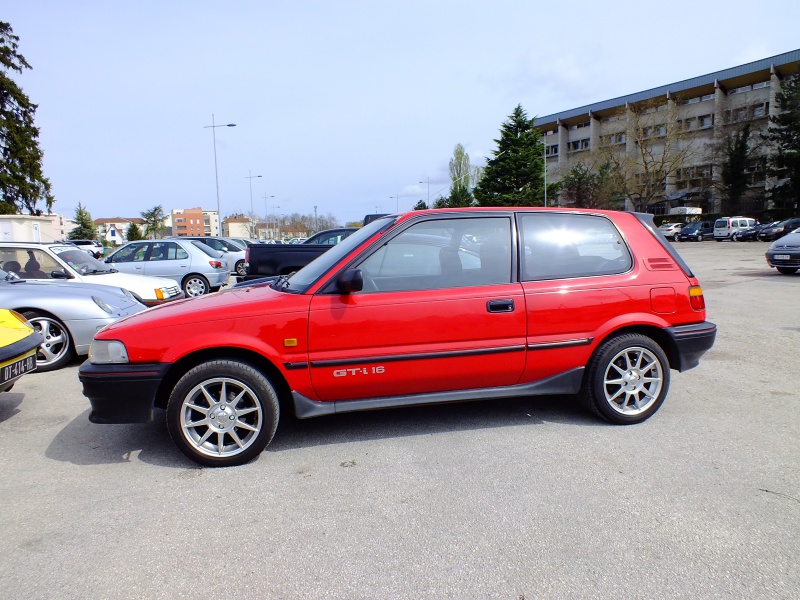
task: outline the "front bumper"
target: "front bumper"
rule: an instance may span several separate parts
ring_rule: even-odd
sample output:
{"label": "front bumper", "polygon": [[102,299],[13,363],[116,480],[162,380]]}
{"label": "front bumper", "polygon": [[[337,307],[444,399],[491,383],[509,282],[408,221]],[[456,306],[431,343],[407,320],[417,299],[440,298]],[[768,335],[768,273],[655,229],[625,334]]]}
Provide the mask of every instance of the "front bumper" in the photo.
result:
{"label": "front bumper", "polygon": [[714,343],[717,329],[715,324],[706,321],[696,324],[671,327],[664,329],[671,338],[677,353],[677,364],[673,367],[680,372],[696,367],[702,355],[712,347]]}
{"label": "front bumper", "polygon": [[86,361],[79,367],[79,379],[83,386],[83,393],[90,401],[92,408],[89,418],[90,422],[103,424],[122,423],[141,423],[153,421],[153,409],[157,391],[170,365],[161,363],[139,364],[107,364],[97,365]]}

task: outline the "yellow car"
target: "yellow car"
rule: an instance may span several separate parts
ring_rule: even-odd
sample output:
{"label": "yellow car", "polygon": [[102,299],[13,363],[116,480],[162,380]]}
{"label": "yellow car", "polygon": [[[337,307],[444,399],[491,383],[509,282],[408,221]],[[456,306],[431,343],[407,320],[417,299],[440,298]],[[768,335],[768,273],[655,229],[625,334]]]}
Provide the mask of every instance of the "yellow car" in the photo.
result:
{"label": "yellow car", "polygon": [[36,355],[38,346],[42,343],[42,338],[22,315],[12,310],[0,309],[0,393],[9,390],[22,375],[36,369]]}

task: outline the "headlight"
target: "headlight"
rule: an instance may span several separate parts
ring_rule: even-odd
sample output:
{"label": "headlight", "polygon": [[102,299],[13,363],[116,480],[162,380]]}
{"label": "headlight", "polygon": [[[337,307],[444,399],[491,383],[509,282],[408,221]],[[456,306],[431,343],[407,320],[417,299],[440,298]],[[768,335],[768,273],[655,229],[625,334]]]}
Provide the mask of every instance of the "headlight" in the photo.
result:
{"label": "headlight", "polygon": [[129,363],[127,351],[123,343],[115,340],[93,340],[89,352],[89,361],[94,364],[104,364]]}
{"label": "headlight", "polygon": [[93,301],[104,311],[108,314],[113,314],[113,309],[104,301],[98,297],[92,296]]}

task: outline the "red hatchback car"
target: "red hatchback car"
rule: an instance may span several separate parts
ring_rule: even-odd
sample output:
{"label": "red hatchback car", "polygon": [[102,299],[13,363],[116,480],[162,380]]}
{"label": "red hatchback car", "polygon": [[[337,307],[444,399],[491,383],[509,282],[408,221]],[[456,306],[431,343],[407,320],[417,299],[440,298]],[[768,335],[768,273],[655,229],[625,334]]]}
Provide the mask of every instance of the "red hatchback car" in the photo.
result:
{"label": "red hatchback car", "polygon": [[169,432],[182,453],[208,467],[246,463],[264,450],[274,436],[281,410],[293,410],[299,418],[400,406],[550,394],[578,394],[602,419],[619,424],[640,423],[654,414],[667,396],[671,370],[691,369],[714,343],[717,327],[707,321],[702,289],[689,268],[655,227],[650,215],[609,211],[527,208],[505,209],[480,208],[420,211],[375,219],[297,273],[151,309],[113,324],[96,335],[88,360],[80,368],[80,380],[93,408],[89,419],[96,423],[150,422],[154,407],[165,408]]}

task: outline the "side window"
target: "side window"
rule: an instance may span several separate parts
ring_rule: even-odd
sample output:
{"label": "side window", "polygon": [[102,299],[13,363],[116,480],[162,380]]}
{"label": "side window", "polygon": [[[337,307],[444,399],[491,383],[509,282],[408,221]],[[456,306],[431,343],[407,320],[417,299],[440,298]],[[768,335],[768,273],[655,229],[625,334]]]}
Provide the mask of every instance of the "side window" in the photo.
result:
{"label": "side window", "polygon": [[132,244],[120,250],[114,257],[113,262],[139,262],[144,261],[145,253],[146,255],[147,244]]}
{"label": "side window", "polygon": [[491,218],[475,218],[441,219],[422,222],[412,226],[386,243],[359,265],[367,282],[371,282],[372,289],[365,282],[365,291],[405,291],[475,286],[507,283],[511,282],[511,220],[506,217]]}
{"label": "side window", "polygon": [[604,275],[623,273],[631,269],[632,261],[627,248],[613,223],[604,217],[589,215],[533,213],[520,215],[522,279],[528,281]]}
{"label": "side window", "polygon": [[147,261],[160,261],[172,259],[175,259],[175,248],[176,244],[172,242],[154,242]]}
{"label": "side window", "polygon": [[184,260],[189,258],[188,252],[182,247],[177,244],[174,244],[175,248],[175,254],[174,258],[180,260]]}
{"label": "side window", "polygon": [[54,258],[44,251],[38,250],[28,250],[25,262],[23,264],[23,272],[19,274],[24,278],[31,279],[51,279],[50,275],[54,270],[63,269]]}

